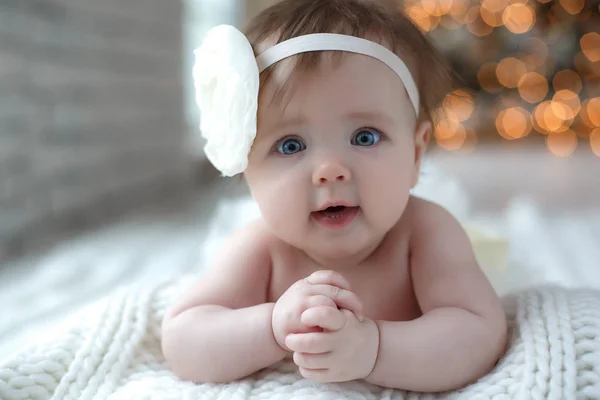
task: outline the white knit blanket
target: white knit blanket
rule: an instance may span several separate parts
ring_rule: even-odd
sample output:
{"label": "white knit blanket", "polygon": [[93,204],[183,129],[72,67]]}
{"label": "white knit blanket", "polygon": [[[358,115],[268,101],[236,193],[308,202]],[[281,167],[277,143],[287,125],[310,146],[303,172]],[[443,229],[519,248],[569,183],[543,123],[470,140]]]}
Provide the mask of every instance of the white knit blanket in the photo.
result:
{"label": "white knit blanket", "polygon": [[238,382],[227,385],[198,385],[180,381],[165,367],[160,348],[160,323],[166,306],[191,278],[175,282],[169,282],[150,287],[134,287],[126,288],[74,316],[63,328],[61,334],[53,333],[46,342],[0,362],[0,400],[33,399],[81,400],[92,399],[128,400],[143,399],[411,399],[600,399],[600,292],[592,290],[577,290],[548,287],[533,288],[504,298],[511,329],[511,340],[507,353],[490,374],[462,391],[431,396],[381,388],[361,382],[324,385],[309,382],[297,374],[293,364],[281,364]]}

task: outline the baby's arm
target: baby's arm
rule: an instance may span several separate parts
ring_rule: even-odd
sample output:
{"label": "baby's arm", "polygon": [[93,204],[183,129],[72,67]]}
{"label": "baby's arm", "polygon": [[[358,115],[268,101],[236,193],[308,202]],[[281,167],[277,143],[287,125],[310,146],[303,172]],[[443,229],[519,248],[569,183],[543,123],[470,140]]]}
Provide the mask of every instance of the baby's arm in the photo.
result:
{"label": "baby's arm", "polygon": [[162,346],[164,355],[172,371],[182,379],[197,382],[226,382],[242,378],[283,359],[287,354],[274,339],[271,321],[274,303],[266,303],[271,264],[268,242],[268,237],[258,223],[254,223],[234,234],[226,243],[214,267],[198,282],[185,292],[166,314],[162,329]]}
{"label": "baby's arm", "polygon": [[505,316],[499,299],[475,260],[470,242],[459,223],[441,207],[416,199],[416,204],[412,204],[416,231],[411,242],[411,272],[415,293],[423,313],[422,317],[409,322],[397,322],[377,321],[380,333],[380,344],[376,366],[367,381],[380,385],[418,391],[433,392],[457,389],[474,381],[489,372],[505,350],[507,331]]}

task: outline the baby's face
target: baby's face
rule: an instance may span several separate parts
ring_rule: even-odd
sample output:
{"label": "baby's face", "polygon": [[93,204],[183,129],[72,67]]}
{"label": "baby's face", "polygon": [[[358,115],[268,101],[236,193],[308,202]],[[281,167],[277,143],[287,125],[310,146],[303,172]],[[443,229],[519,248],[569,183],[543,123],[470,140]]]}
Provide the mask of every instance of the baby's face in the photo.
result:
{"label": "baby's face", "polygon": [[284,241],[322,259],[349,258],[375,246],[400,218],[409,199],[409,191],[417,181],[420,161],[429,130],[427,126],[417,126],[413,109],[400,79],[386,66],[377,60],[361,55],[345,55],[339,65],[324,60],[318,70],[303,77],[282,102],[271,102],[273,89],[268,85],[263,89],[259,100],[258,131],[249,159],[246,180],[267,224]]}

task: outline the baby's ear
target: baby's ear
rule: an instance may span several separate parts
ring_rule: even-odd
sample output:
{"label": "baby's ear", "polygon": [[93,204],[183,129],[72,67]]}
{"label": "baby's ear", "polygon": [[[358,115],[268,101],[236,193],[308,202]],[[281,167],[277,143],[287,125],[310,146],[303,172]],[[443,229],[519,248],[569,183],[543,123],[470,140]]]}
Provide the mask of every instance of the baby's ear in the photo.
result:
{"label": "baby's ear", "polygon": [[418,182],[421,165],[431,137],[432,131],[432,125],[430,121],[426,120],[417,121],[417,125],[415,130],[414,143],[415,145],[414,150],[415,152],[414,165],[413,188]]}

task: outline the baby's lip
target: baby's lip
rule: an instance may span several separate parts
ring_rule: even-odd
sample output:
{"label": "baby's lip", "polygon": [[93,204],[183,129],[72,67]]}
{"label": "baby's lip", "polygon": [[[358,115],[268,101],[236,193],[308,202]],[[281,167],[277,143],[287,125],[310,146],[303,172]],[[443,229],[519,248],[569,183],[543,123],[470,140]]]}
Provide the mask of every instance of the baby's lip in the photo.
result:
{"label": "baby's lip", "polygon": [[325,211],[330,208],[337,207],[355,208],[358,206],[354,206],[347,202],[343,201],[335,201],[331,202],[328,202],[324,204],[317,210],[314,212],[320,212]]}

